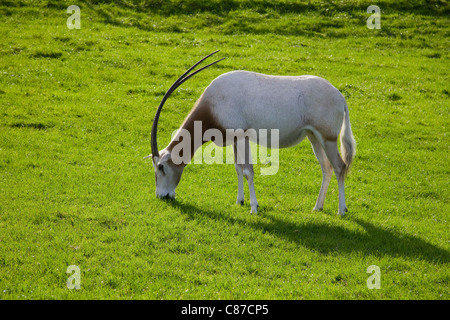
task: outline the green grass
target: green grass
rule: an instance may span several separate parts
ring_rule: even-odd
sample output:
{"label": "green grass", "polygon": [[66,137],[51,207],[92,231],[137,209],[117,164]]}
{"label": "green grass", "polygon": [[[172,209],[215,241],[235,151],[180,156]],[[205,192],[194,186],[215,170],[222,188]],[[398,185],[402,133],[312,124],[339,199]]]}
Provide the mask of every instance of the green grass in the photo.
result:
{"label": "green grass", "polygon": [[[194,1],[127,1],[81,1],[81,30],[69,30],[66,26],[68,2],[60,1],[1,1],[0,91],[0,299],[449,299],[449,75],[449,30],[447,1],[377,1],[382,10],[380,31],[366,28],[368,2],[355,1]],[[343,218],[336,216],[338,205],[337,183],[333,178],[322,213],[312,211],[321,183],[321,170],[307,140],[294,148],[280,150],[280,169],[275,176],[256,176],[255,188],[260,207],[259,215],[251,215],[247,191],[245,206],[236,206],[237,180],[233,165],[187,165],[174,201],[159,201],[154,194],[155,183],[150,162],[141,159],[150,153],[150,129],[156,107],[171,84],[190,64],[218,48],[226,59],[183,85],[169,100],[160,118],[159,145],[163,148],[209,82],[224,72],[239,69],[282,75],[314,74],[330,80],[347,98],[353,131],[358,145],[357,155],[346,183],[348,214]],[[369,290],[366,285],[368,266],[377,264],[381,271],[381,290]],[[69,290],[66,285],[68,265],[81,267],[81,290]]]}

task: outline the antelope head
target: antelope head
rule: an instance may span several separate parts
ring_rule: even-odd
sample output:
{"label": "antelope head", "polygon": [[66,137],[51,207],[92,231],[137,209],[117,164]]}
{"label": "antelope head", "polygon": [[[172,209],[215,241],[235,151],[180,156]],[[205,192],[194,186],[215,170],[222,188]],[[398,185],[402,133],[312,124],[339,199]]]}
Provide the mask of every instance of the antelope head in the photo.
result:
{"label": "antelope head", "polygon": [[186,71],[183,75],[179,77],[165,94],[156,112],[152,126],[151,137],[151,146],[152,154],[144,158],[152,158],[152,161],[155,172],[156,196],[160,198],[175,198],[175,190],[180,181],[185,164],[175,164],[172,160],[171,150],[167,147],[159,152],[157,145],[157,127],[160,114],[165,102],[174,91],[184,82],[199,72],[224,59],[218,60],[199,69],[192,73],[189,73],[206,59],[219,51],[219,49],[203,58]]}

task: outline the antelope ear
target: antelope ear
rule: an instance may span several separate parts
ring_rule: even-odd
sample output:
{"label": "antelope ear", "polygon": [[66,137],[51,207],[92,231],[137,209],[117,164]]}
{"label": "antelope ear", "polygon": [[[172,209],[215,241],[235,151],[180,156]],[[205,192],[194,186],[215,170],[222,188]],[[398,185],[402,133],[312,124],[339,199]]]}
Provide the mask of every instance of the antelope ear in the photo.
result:
{"label": "antelope ear", "polygon": [[171,158],[171,154],[170,152],[166,152],[166,154],[165,152],[159,161],[160,162],[166,162],[170,160]]}
{"label": "antelope ear", "polygon": [[152,154],[149,155],[144,157],[143,159],[147,159],[152,157]]}
{"label": "antelope ear", "polygon": [[156,167],[159,162],[159,157],[155,157],[157,156],[153,157],[152,155],[147,156],[152,158],[152,164],[155,169]]}

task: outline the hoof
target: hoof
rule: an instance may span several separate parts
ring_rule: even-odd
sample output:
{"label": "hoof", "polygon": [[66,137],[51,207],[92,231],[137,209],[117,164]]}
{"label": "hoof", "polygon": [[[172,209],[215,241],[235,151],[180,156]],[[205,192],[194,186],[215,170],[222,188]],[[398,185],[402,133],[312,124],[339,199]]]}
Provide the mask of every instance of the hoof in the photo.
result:
{"label": "hoof", "polygon": [[251,213],[257,214],[257,210],[259,207],[259,205],[256,205],[256,207],[252,206],[251,209]]}
{"label": "hoof", "polygon": [[244,204],[244,200],[238,200],[237,199],[236,204],[243,205]]}
{"label": "hoof", "polygon": [[342,217],[344,216],[346,212],[348,212],[347,206],[346,208],[345,206],[343,210],[339,209],[338,211],[338,215],[342,216]]}

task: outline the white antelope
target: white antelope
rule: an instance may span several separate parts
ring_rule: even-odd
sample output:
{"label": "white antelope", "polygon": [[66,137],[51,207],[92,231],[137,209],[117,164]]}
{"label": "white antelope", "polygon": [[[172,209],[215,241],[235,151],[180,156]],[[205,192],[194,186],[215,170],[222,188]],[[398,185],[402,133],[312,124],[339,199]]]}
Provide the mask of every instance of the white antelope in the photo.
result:
{"label": "white antelope", "polygon": [[[194,136],[194,121],[201,121],[202,136],[207,129],[217,129],[225,136],[225,131],[229,129],[237,130],[260,129],[279,129],[278,146],[284,148],[296,145],[307,137],[320,164],[323,176],[321,188],[314,209],[318,211],[323,209],[325,196],[334,170],[338,182],[339,198],[339,209],[338,214],[343,215],[347,210],[345,201],[344,180],[355,154],[356,144],[352,134],[347,104],[342,94],[326,80],[315,76],[274,76],[245,71],[234,71],[220,75],[207,87],[167,147],[160,151],[157,147],[157,128],[159,116],[165,102],[172,92],[185,81],[202,70],[222,60],[216,61],[190,74],[193,69],[217,51],[205,57],[189,69],[172,85],[163,98],[156,112],[151,133],[151,144],[152,154],[145,158],[151,157],[155,171],[156,195],[161,198],[173,198],[184,168],[191,160],[195,152],[205,141],[196,142],[192,139],[188,154],[182,154],[183,161],[174,163],[171,151],[184,139],[179,132],[187,132]],[[244,161],[238,161],[237,139],[218,141],[214,140],[215,144],[221,146],[234,144],[235,166],[238,178],[238,187],[237,204],[244,204],[244,190],[243,177],[247,179],[250,195],[251,212],[257,213],[258,204],[253,183],[254,175],[248,137],[244,141],[245,148]],[[342,158],[338,150],[337,139],[340,134]]]}

